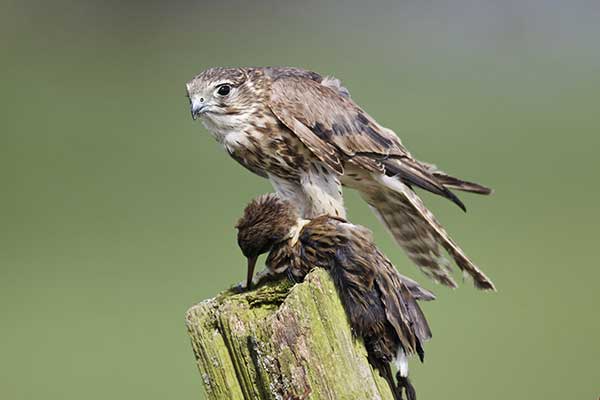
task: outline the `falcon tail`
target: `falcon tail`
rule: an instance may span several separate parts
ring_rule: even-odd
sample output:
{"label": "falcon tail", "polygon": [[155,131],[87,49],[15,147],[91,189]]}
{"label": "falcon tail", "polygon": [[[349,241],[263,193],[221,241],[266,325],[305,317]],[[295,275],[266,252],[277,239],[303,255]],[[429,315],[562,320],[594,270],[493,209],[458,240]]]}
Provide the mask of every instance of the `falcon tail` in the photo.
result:
{"label": "falcon tail", "polygon": [[388,229],[396,241],[405,251],[410,259],[427,275],[436,281],[450,287],[458,287],[451,275],[450,263],[441,251],[445,250],[464,274],[471,276],[477,288],[487,290],[495,290],[493,283],[466,255],[460,247],[455,243],[429,210],[425,206],[422,201],[410,187],[397,178],[384,175],[374,176],[378,191],[369,190],[361,193],[379,218]]}

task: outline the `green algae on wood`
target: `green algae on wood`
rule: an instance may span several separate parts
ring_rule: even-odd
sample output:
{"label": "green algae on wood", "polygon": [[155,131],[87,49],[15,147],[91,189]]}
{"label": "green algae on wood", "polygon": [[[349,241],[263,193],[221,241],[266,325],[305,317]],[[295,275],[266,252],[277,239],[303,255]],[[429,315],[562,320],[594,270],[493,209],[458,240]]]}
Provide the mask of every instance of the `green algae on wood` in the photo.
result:
{"label": "green algae on wood", "polygon": [[206,300],[190,308],[185,317],[194,352],[208,399],[213,400],[236,399],[272,399],[276,400],[299,399],[394,399],[387,384],[369,364],[362,341],[354,338],[334,286],[326,271],[318,269],[308,275],[303,283],[293,285],[288,281],[272,283],[250,292],[239,294],[227,291],[212,299]]}

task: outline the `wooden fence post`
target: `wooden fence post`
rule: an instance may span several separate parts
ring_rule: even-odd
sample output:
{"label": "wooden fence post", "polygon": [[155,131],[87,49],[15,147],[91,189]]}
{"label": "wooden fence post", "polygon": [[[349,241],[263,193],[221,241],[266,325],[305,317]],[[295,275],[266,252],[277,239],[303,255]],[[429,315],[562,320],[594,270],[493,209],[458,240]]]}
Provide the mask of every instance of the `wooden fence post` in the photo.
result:
{"label": "wooden fence post", "polygon": [[186,315],[186,323],[208,400],[240,399],[326,399],[337,400],[394,399],[387,384],[369,364],[362,341],[353,337],[343,308],[327,271],[316,269],[308,275],[303,283],[294,285],[286,281],[272,283],[251,292],[240,294],[227,291],[212,299],[206,300],[190,308]]}

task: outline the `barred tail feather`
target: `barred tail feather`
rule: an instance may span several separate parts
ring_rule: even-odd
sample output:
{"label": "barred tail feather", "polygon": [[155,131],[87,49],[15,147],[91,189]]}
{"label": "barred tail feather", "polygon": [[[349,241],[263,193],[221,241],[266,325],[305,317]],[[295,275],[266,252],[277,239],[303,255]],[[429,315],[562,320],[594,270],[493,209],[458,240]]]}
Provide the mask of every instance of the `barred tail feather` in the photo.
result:
{"label": "barred tail feather", "polygon": [[362,193],[365,198],[380,219],[388,229],[396,241],[407,253],[410,259],[427,275],[436,281],[450,287],[458,287],[451,275],[450,263],[442,253],[442,248],[450,255],[461,270],[472,277],[476,288],[487,290],[495,290],[493,283],[465,254],[459,246],[454,242],[417,195],[406,185],[394,177],[382,175],[375,177],[379,184],[379,190],[375,193]]}

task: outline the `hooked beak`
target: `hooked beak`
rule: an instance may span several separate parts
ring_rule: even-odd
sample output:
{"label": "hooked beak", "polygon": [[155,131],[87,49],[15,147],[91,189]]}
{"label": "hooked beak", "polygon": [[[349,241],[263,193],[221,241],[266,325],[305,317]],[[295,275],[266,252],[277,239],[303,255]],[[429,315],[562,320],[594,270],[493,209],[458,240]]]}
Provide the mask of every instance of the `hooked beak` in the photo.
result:
{"label": "hooked beak", "polygon": [[247,260],[247,277],[246,290],[251,290],[255,266],[258,258],[258,256],[254,256],[252,257],[248,257]]}
{"label": "hooked beak", "polygon": [[203,110],[206,106],[202,97],[199,101],[192,101],[190,107],[191,115],[193,120],[196,120],[202,112]]}

